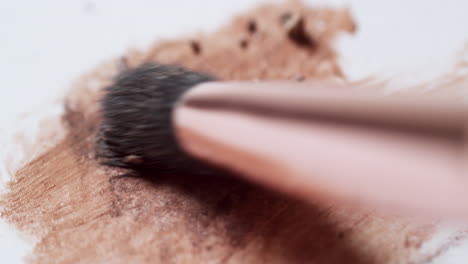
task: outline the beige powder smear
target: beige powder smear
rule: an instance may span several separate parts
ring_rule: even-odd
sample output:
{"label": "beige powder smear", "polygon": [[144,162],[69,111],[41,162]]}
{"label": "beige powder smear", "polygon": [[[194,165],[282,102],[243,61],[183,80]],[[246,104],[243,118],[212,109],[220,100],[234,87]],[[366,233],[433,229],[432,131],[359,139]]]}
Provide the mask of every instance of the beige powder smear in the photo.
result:
{"label": "beige powder smear", "polygon": [[189,173],[185,175],[162,175],[156,172],[138,177],[127,177],[124,171],[101,166],[94,159],[95,128],[99,120],[97,111],[100,92],[120,70],[149,61],[179,64],[197,71],[210,73],[224,80],[229,80],[343,78],[332,43],[339,32],[354,32],[355,26],[348,11],[339,9],[309,9],[296,1],[287,4],[262,6],[235,19],[216,33],[191,38],[157,43],[146,52],[134,51],[116,60],[103,64],[81,78],[70,92],[63,122],[68,132],[64,139],[18,171],[9,186],[9,191],[2,199],[2,216],[25,233],[40,239],[28,259],[32,263],[285,263],[397,263],[410,260],[423,263],[432,259],[433,255],[417,255],[418,249],[434,232],[435,226],[412,224],[408,221],[332,206],[322,206],[307,204],[248,183],[221,175],[214,177],[191,177]]}

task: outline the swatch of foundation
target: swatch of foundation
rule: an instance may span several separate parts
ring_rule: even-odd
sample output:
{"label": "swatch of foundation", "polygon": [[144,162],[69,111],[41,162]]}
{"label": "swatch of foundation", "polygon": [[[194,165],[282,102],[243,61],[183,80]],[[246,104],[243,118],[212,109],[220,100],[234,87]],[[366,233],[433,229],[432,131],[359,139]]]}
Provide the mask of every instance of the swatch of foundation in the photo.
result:
{"label": "swatch of foundation", "polygon": [[126,171],[101,166],[94,158],[95,131],[99,121],[98,102],[102,90],[120,70],[151,61],[181,65],[194,70],[212,74],[223,80],[250,80],[287,79],[300,81],[310,79],[344,79],[333,46],[334,37],[341,33],[353,33],[357,27],[347,9],[309,8],[296,1],[285,4],[261,6],[235,19],[215,33],[159,42],[146,51],[132,51],[118,59],[102,64],[79,79],[69,93],[63,125],[67,130],[67,135],[54,146],[19,170],[10,184],[8,193],[2,197],[2,216],[24,233],[35,237],[39,241],[27,259],[32,263],[329,263],[398,263],[404,262],[424,263],[432,259],[430,255],[418,256],[418,250],[435,232],[436,226],[415,224],[408,220],[333,206],[308,204],[226,175],[192,177],[189,172],[173,175],[162,175],[156,171],[136,176],[128,175]]}

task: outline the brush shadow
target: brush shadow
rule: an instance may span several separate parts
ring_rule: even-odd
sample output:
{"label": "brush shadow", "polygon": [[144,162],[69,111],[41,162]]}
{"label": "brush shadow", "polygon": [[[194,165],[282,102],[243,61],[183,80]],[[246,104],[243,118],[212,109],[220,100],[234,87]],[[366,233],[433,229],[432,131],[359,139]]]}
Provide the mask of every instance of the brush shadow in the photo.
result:
{"label": "brush shadow", "polygon": [[[184,199],[195,199],[196,208],[189,213],[191,225],[197,224],[216,233],[225,239],[230,249],[224,256],[224,262],[235,259],[251,249],[255,249],[256,259],[266,263],[270,260],[276,263],[355,263],[362,264],[373,263],[367,253],[352,245],[346,237],[346,232],[340,229],[330,216],[329,209],[311,205],[250,183],[228,173],[205,175],[194,175],[187,172],[170,175],[161,175],[154,171],[131,172],[114,179],[112,184],[117,185],[127,182],[144,182],[156,191],[167,188]],[[198,243],[203,243],[203,237]]]}

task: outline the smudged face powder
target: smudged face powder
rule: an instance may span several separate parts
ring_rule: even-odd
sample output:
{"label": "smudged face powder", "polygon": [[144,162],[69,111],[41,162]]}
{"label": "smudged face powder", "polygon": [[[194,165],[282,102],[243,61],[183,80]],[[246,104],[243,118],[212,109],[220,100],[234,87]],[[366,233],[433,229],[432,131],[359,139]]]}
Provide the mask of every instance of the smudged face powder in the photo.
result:
{"label": "smudged face powder", "polygon": [[99,263],[205,263],[210,261],[218,263],[303,263],[308,262],[331,263],[371,263],[400,262],[416,252],[423,242],[430,238],[436,228],[432,225],[416,225],[405,219],[382,217],[370,212],[359,212],[334,205],[315,205],[307,204],[225,175],[196,178],[190,176],[190,172],[178,175],[165,175],[155,171],[135,177],[121,170],[101,166],[94,158],[95,129],[99,121],[98,103],[102,90],[119,71],[151,61],[181,65],[193,70],[212,74],[224,80],[260,80],[283,79],[301,81],[311,79],[344,79],[332,43],[339,32],[354,32],[356,27],[348,10],[323,8],[311,9],[293,1],[282,5],[265,5],[238,17],[215,33],[188,38],[158,42],[147,51],[133,51],[119,58],[102,64],[82,77],[70,91],[65,102],[66,110],[62,121],[67,134],[43,154],[20,169],[2,199],[2,216],[22,231],[37,238],[38,242],[28,259],[34,263],[48,263],[52,260],[59,263],[93,262]]}

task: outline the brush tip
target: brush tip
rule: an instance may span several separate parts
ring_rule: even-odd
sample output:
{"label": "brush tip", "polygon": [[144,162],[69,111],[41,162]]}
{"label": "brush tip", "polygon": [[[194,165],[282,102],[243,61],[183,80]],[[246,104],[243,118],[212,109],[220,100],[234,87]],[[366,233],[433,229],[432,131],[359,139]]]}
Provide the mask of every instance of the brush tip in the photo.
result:
{"label": "brush tip", "polygon": [[96,149],[98,158],[106,165],[134,169],[156,169],[162,171],[176,171],[191,166],[194,161],[185,154],[175,139],[172,126],[171,115],[176,102],[187,90],[200,83],[215,80],[211,76],[190,71],[177,66],[151,63],[143,65],[126,71],[118,75],[114,83],[105,89],[105,93],[101,101],[101,111],[102,119],[98,132]]}

